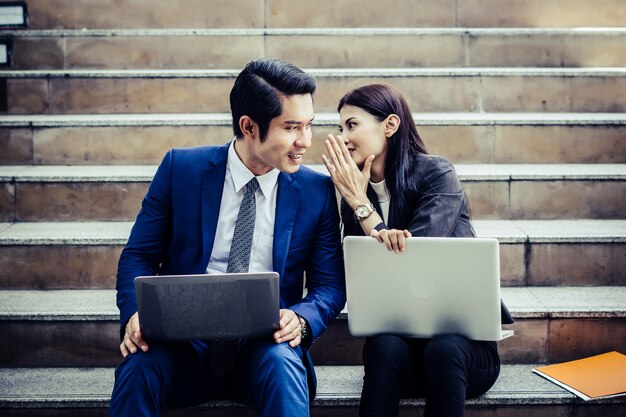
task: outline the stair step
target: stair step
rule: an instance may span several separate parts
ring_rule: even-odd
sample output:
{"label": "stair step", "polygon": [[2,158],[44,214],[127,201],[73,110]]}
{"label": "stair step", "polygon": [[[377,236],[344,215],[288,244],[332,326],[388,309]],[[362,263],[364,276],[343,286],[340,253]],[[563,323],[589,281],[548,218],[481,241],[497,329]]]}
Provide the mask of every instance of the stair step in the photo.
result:
{"label": "stair step", "polygon": [[[0,127],[30,127],[34,128],[51,127],[111,127],[182,126],[231,126],[232,120],[230,113],[183,113],[175,114],[169,113],[159,114],[152,113],[148,114],[75,114],[53,115],[0,115]],[[465,113],[448,112],[442,113],[422,113],[412,113],[418,126],[447,126],[451,125],[466,126],[602,126],[621,126],[626,125],[626,114],[622,113]],[[326,113],[316,112],[315,126],[337,126],[340,117],[335,113]]]}
{"label": "stair step", "polygon": [[[626,220],[477,220],[473,222],[478,236],[498,238],[500,244],[501,274],[503,286],[586,285],[626,285]],[[27,222],[7,224],[0,223],[0,272],[0,288],[44,289],[65,288],[113,288],[119,255],[129,236],[132,222]],[[46,260],[33,263],[33,259]]]}
{"label": "stair step", "polygon": [[[413,109],[428,112],[448,111],[497,112],[626,112],[626,99],[621,93],[626,87],[626,68],[437,68],[421,69],[399,68],[371,68],[367,69],[313,69],[307,70],[318,79],[316,106],[320,111],[334,111],[341,96],[352,87],[374,82],[384,82],[394,84],[405,93]],[[14,114],[125,113],[229,112],[228,96],[234,79],[240,70],[62,70],[34,71],[1,71],[0,76],[7,79],[8,112]]]}
{"label": "stair step", "polygon": [[[531,181],[548,180],[626,180],[626,164],[456,164],[455,169],[461,181],[504,181],[527,180]],[[157,165],[133,165],[127,166],[117,165],[85,166],[28,166],[0,166],[0,181],[21,183],[40,182],[150,182],[156,171]],[[326,168],[320,164],[309,164],[308,167],[318,172],[327,174]]]}
{"label": "stair step", "polygon": [[[458,164],[456,168],[470,200],[473,216],[478,219],[542,219],[581,218],[618,219],[623,217],[623,208],[626,203],[626,164],[510,165],[477,164],[467,165]],[[156,166],[0,166],[0,221],[27,221],[134,220],[149,184],[156,171]],[[322,165],[310,166],[326,175],[326,168]]]}
{"label": "stair step", "polygon": [[623,26],[626,16],[620,0],[605,0],[594,4],[578,0],[562,0],[546,2],[541,0],[527,0],[522,3],[504,4],[497,0],[477,0],[461,2],[446,0],[435,2],[428,0],[388,0],[376,2],[366,2],[355,0],[336,2],[329,0],[299,3],[297,7],[287,0],[268,0],[264,2],[241,0],[213,4],[209,7],[201,0],[161,0],[148,3],[135,0],[119,0],[115,8],[89,3],[89,7],[78,7],[74,0],[59,0],[52,2],[44,0],[29,0],[30,28],[35,29],[68,28],[212,28],[350,27],[547,27]]}
{"label": "stair step", "polygon": [[[12,69],[48,69],[113,68],[133,69],[154,68],[241,68],[249,61],[259,56],[269,56],[287,60],[301,67],[354,68],[379,67],[527,67],[611,67],[626,66],[626,56],[621,51],[626,39],[626,30],[622,28],[585,28],[569,29],[539,28],[535,29],[503,28],[292,28],[284,29],[120,29],[98,30],[47,30],[5,31],[5,36],[13,38]],[[229,44],[228,51],[219,46]]]}
{"label": "stair step", "polygon": [[[106,413],[114,381],[114,370],[110,368],[10,368],[0,370],[0,408],[11,417],[11,411],[52,410],[66,409],[71,416],[71,411],[79,412],[88,407],[92,413]],[[585,403],[560,387],[532,373],[534,364],[526,365],[504,365],[494,386],[484,396],[466,401],[468,413],[474,416],[506,412],[508,416],[524,416],[531,412],[549,417],[582,416],[593,415],[616,416],[626,403],[625,396]],[[361,366],[317,366],[316,370],[318,381],[317,397],[311,404],[313,416],[335,416],[356,415],[361,392],[363,371]],[[185,410],[185,416],[206,415],[207,409],[211,409],[211,414],[226,410],[229,416],[249,416],[252,409],[227,401],[214,401]],[[410,410],[423,412],[424,399],[401,399],[402,412]]]}
{"label": "stair step", "polygon": [[[137,164],[157,164],[169,148],[178,147],[222,144],[232,136],[232,120],[229,113],[137,114],[0,116],[0,144],[5,150],[0,156],[0,164],[41,164],[45,165],[106,164],[126,165]],[[455,163],[626,163],[626,113],[414,113],[414,117],[420,133],[430,152],[445,156]],[[307,154],[310,163],[321,163],[321,155],[324,151],[323,141],[328,132],[337,133],[338,117],[337,113],[316,113],[313,143]]]}
{"label": "stair step", "polygon": [[28,0],[28,7],[30,19],[29,29],[90,28],[167,28],[188,27],[207,28],[216,27],[221,28],[238,27],[247,28],[264,27],[264,2],[244,0],[235,0],[208,5],[204,0],[157,0],[149,3],[135,0],[118,0],[115,8],[107,4],[78,3],[74,0],[58,0],[52,3],[45,0]]}
{"label": "stair step", "polygon": [[[453,0],[434,2],[427,0],[401,0],[378,2],[344,1],[339,4],[330,0],[324,0],[299,6],[297,10],[288,8],[292,4],[287,0],[275,0],[267,2],[266,27],[389,27],[430,27],[434,26],[485,27],[600,26],[623,26],[626,16],[617,0],[606,0],[597,9],[579,0],[573,3],[562,0],[547,3],[540,0],[530,0],[515,4],[504,4],[496,0],[479,0],[458,2]],[[320,13],[319,10],[332,10],[332,13]]]}
{"label": "stair step", "polygon": [[[626,286],[619,287],[502,287],[502,296],[510,311],[516,319],[560,318],[613,318],[626,317]],[[0,320],[23,321],[118,321],[119,314],[115,301],[115,289],[86,289],[84,290],[0,290]],[[346,320],[349,312],[345,307],[338,317],[338,320]]]}
{"label": "stair step", "polygon": [[[0,290],[0,336],[7,342],[0,352],[0,366],[113,366],[119,361],[119,319],[114,290],[50,290],[44,291]],[[500,342],[499,347],[503,362],[512,363],[553,362],[574,359],[577,355],[584,356],[624,347],[626,335],[626,286],[616,287],[516,287],[502,288],[502,297],[516,320],[515,324],[504,327],[515,330],[515,336]],[[347,326],[348,311],[344,310],[332,324],[329,329],[311,348],[316,363],[331,365],[360,364],[364,338],[350,337]]]}

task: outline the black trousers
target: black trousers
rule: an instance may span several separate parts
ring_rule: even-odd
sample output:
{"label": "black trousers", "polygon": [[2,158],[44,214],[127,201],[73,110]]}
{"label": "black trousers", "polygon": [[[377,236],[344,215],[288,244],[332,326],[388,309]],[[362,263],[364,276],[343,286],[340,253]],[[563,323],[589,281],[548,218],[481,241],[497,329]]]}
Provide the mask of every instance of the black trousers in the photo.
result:
{"label": "black trousers", "polygon": [[500,362],[495,342],[473,341],[459,335],[442,335],[429,339],[413,339],[392,335],[382,335],[366,339],[363,355],[365,372],[359,417],[398,416],[400,398],[417,396],[426,398],[425,417],[460,417],[464,415],[465,399],[482,395],[495,383],[500,371]]}

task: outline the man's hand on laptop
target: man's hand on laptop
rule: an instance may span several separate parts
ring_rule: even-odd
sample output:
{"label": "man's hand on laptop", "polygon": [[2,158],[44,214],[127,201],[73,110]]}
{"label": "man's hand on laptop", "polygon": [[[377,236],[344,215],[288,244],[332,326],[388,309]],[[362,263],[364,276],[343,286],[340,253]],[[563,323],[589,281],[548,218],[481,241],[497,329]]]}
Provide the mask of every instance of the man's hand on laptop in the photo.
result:
{"label": "man's hand on laptop", "polygon": [[302,332],[300,321],[296,313],[288,309],[279,309],[280,325],[280,330],[274,333],[274,338],[277,343],[289,342],[289,344],[293,349],[301,343],[301,330]]}
{"label": "man's hand on laptop", "polygon": [[146,342],[141,338],[140,326],[139,325],[138,313],[135,313],[129,320],[126,326],[123,340],[120,346],[120,350],[123,356],[127,357],[129,353],[132,354],[136,353],[138,348],[145,352],[148,350],[148,346]]}

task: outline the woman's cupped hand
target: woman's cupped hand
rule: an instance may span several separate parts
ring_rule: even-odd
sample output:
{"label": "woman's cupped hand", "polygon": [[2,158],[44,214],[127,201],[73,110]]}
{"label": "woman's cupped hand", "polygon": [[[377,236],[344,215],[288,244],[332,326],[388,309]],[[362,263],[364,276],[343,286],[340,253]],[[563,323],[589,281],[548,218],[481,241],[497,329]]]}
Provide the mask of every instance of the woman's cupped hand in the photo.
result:
{"label": "woman's cupped hand", "polygon": [[329,173],[336,188],[346,202],[354,209],[358,204],[362,204],[368,201],[366,191],[370,179],[372,162],[376,156],[371,155],[366,159],[362,171],[354,162],[347,147],[340,135],[335,138],[332,134],[328,134],[325,144],[326,150],[326,155],[322,155],[322,159]]}

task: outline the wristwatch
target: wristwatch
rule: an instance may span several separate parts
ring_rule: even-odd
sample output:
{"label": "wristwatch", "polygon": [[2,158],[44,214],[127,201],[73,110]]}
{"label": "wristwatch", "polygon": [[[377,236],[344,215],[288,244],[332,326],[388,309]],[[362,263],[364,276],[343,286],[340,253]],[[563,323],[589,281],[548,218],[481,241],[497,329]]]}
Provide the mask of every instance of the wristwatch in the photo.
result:
{"label": "wristwatch", "polygon": [[308,325],[307,321],[301,316],[299,315],[296,316],[298,317],[301,327],[301,340],[304,340],[308,335],[309,334]]}
{"label": "wristwatch", "polygon": [[359,222],[364,220],[368,218],[375,210],[375,209],[372,203],[368,203],[370,204],[360,204],[355,207],[353,218],[354,216],[355,221]]}

